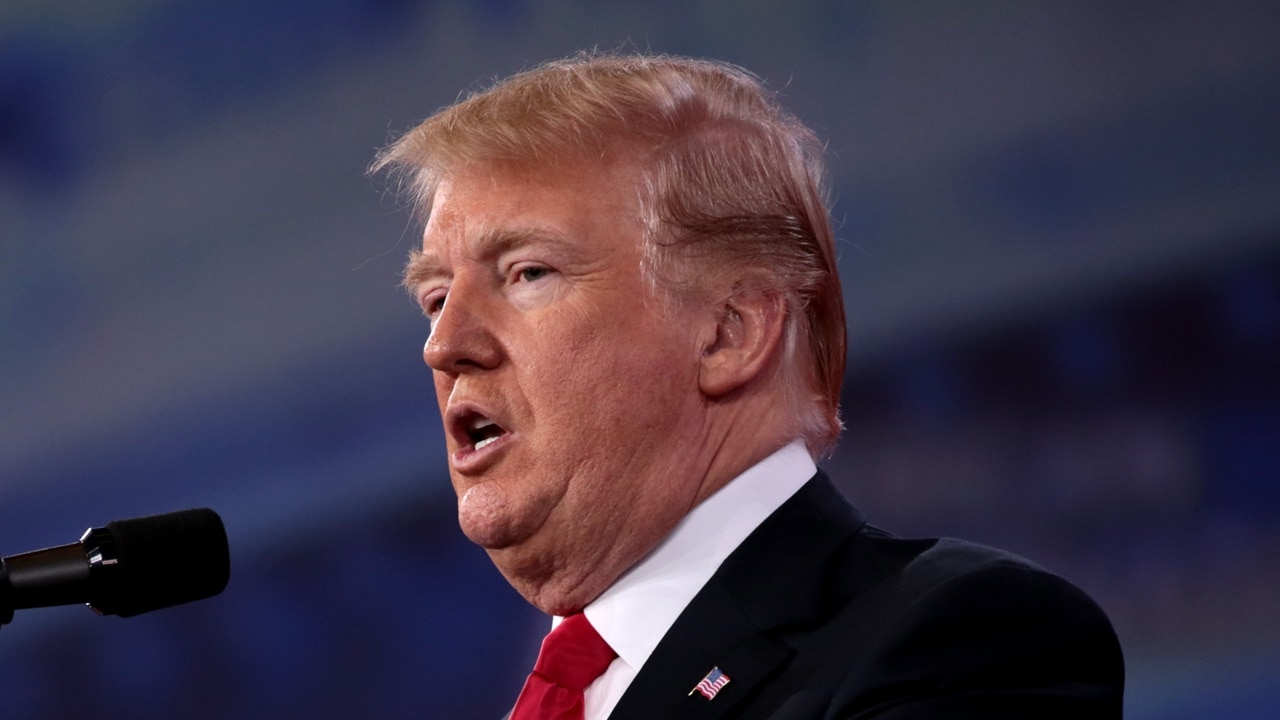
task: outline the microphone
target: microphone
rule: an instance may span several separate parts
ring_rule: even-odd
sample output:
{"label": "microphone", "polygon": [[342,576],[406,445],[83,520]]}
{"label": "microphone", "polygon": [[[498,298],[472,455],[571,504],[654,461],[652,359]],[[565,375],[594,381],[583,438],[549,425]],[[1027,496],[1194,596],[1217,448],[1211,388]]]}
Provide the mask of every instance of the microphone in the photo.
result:
{"label": "microphone", "polygon": [[228,583],[230,566],[225,528],[219,516],[211,509],[201,508],[110,522],[104,527],[87,529],[79,542],[1,558],[0,563],[0,625],[10,622],[16,609],[85,603],[98,614],[126,617],[218,595]]}

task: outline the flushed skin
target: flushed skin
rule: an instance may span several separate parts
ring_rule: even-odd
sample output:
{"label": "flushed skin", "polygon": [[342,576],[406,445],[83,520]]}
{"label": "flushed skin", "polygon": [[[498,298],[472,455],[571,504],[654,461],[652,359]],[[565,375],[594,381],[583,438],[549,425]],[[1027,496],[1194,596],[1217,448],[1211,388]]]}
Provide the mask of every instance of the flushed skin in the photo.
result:
{"label": "flushed skin", "polygon": [[[785,441],[768,421],[774,412],[763,395],[717,406],[714,400],[738,389],[744,380],[769,371],[776,355],[781,316],[774,317],[762,350],[745,359],[736,354],[744,330],[724,327],[724,308],[695,297],[677,301],[657,291],[641,268],[642,229],[636,204],[634,166],[623,159],[606,165],[577,165],[534,171],[518,166],[449,176],[438,188],[420,252],[408,270],[412,291],[433,325],[423,355],[432,370],[446,432],[451,477],[458,496],[460,525],[469,538],[483,546],[511,584],[544,612],[563,614],[581,609],[658,542],[698,502]],[[496,423],[504,433],[478,450],[468,431],[480,416]]]}

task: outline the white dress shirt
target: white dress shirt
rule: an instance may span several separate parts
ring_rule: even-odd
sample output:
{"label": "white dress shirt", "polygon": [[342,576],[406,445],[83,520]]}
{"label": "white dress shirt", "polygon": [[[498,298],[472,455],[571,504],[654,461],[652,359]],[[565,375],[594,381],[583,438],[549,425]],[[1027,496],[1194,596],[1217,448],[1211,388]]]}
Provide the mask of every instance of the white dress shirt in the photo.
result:
{"label": "white dress shirt", "polygon": [[694,508],[664,541],[584,609],[589,622],[618,654],[605,673],[584,691],[585,720],[605,720],[675,620],[723,562],[742,541],[813,476],[817,469],[802,441],[794,441],[753,466]]}

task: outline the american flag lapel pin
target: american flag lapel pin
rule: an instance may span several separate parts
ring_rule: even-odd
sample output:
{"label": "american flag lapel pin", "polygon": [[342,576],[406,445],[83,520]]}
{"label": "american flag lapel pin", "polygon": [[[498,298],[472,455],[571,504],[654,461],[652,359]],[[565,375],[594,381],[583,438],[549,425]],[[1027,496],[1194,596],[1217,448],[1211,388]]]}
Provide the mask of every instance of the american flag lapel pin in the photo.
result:
{"label": "american flag lapel pin", "polygon": [[695,692],[699,692],[708,700],[714,699],[720,690],[730,682],[730,677],[726,674],[717,666],[712,668],[707,674],[688,694],[690,697]]}

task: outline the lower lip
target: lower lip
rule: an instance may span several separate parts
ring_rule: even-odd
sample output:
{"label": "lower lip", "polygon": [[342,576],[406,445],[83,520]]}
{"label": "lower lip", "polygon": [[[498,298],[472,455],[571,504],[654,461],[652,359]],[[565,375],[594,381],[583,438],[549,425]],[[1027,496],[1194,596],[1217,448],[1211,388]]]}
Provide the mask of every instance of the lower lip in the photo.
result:
{"label": "lower lip", "polygon": [[514,434],[509,432],[498,437],[480,449],[470,446],[456,451],[451,455],[452,466],[458,472],[464,474],[470,474],[484,471],[498,459],[498,454],[513,442]]}

